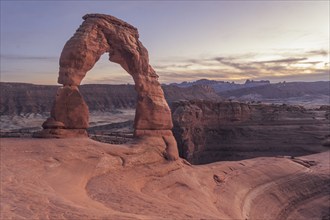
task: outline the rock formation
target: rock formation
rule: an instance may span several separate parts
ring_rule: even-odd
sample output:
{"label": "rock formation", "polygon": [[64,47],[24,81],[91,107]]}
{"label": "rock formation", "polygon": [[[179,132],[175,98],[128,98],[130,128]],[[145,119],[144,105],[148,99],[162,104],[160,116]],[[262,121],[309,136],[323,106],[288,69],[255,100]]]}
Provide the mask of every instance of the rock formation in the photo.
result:
{"label": "rock formation", "polygon": [[284,155],[297,156],[320,152],[328,150],[329,122],[326,118],[328,113],[317,109],[313,110],[307,110],[300,106],[255,104],[250,104],[235,102],[190,101],[181,101],[172,103],[173,124],[174,124],[173,132],[179,147],[180,156],[186,159],[193,164],[200,164],[213,162],[223,160],[239,160],[261,156],[273,156]]}
{"label": "rock formation", "polygon": [[[78,89],[76,86],[65,86],[58,89],[58,91],[55,102],[51,111],[51,117],[64,124],[64,128],[71,129],[86,129],[88,126],[88,107],[85,102]],[[45,128],[52,128],[47,122],[42,126]]]}
{"label": "rock formation", "polygon": [[[51,127],[58,124],[68,130],[78,130],[87,128],[88,120],[88,110],[84,101],[79,92],[78,87],[88,71],[91,70],[94,65],[104,53],[109,53],[109,60],[119,64],[132,76],[135,83],[135,88],[138,94],[134,127],[135,129],[135,136],[147,135],[166,136],[165,140],[172,136],[172,127],[171,112],[165,99],[163,91],[158,80],[158,76],[149,64],[149,59],[147,50],[138,39],[139,35],[137,29],[129,24],[110,15],[94,14],[88,14],[83,17],[84,21],[70,40],[65,45],[61,54],[58,82],[65,87],[59,89],[56,100],[51,113],[51,119],[47,120],[43,125],[45,129],[44,133],[51,134],[63,128]],[[172,140],[169,148],[176,147]],[[171,155],[169,158],[175,159],[178,155]],[[173,152],[176,150],[172,150],[168,152]]]}
{"label": "rock formation", "polygon": [[0,152],[1,156],[0,219],[120,219],[192,219],[223,219],[294,220],[329,219],[330,179],[330,151],[298,158],[284,157],[257,158],[239,161],[225,161],[199,166],[193,166],[181,159],[171,163],[166,163],[160,152],[165,150],[165,143],[156,144],[161,137],[145,137],[141,147],[132,147],[126,144],[119,146],[96,142],[86,138],[77,138],[68,140],[54,139],[2,138]]}
{"label": "rock formation", "polygon": [[207,151],[208,147],[216,145],[224,139],[221,138],[229,138],[225,136],[220,138],[218,133],[219,126],[222,125],[231,124],[246,120],[250,117],[251,110],[247,104],[232,102],[221,102],[201,101],[195,100],[197,101],[181,101],[173,103],[172,106],[174,127],[173,131],[179,147],[180,156],[185,158],[190,162],[197,164],[201,162],[200,154]]}

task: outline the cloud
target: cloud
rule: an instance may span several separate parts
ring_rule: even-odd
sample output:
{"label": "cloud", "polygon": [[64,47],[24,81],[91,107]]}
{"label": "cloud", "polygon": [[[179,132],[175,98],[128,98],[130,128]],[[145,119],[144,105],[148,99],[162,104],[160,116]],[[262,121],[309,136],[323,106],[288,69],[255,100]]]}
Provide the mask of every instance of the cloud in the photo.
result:
{"label": "cloud", "polygon": [[330,53],[326,50],[311,50],[313,51],[308,51],[307,54],[314,55],[326,56]]}
{"label": "cloud", "polygon": [[305,62],[299,62],[302,64],[309,64],[313,65],[323,63],[322,61],[307,61]]}
{"label": "cloud", "polygon": [[[203,78],[205,78],[222,81],[243,81],[247,79],[279,79],[286,80],[293,77],[297,78],[310,76],[311,79],[314,76],[324,77],[324,80],[328,80],[329,72],[329,54],[327,50],[313,50],[309,51],[297,50],[290,51],[286,50],[284,51],[272,51],[261,54],[254,53],[250,53],[231,55],[226,55],[204,56],[199,58],[193,57],[184,58],[184,57],[167,58],[166,60],[158,61],[153,66],[160,78],[159,79],[161,83],[166,83],[197,80]],[[7,64],[1,67],[1,71],[4,79],[19,73],[20,74],[27,71],[37,74],[42,70],[42,77],[51,74],[56,78],[59,57],[51,56],[29,56],[1,54],[0,56],[2,64]],[[106,56],[102,56],[91,71],[89,71],[83,83],[112,83],[110,84],[134,83],[131,76],[125,72],[122,68],[109,61]],[[55,70],[50,73],[51,69]],[[11,72],[8,72],[10,68]]]}
{"label": "cloud", "polygon": [[241,62],[235,62],[233,58],[216,57],[213,59],[219,62],[224,65],[237,69],[242,71],[251,72],[257,72],[258,70],[258,66],[252,64],[254,63],[248,62],[249,63]]}
{"label": "cloud", "polygon": [[[189,81],[202,78],[207,78],[211,79],[228,81],[250,79],[284,78],[293,76],[296,77],[309,75],[311,76],[316,75],[320,76],[330,72],[327,63],[327,59],[319,57],[328,54],[326,50],[315,50],[305,52],[299,51],[293,51],[289,54],[287,50],[282,53],[277,52],[277,54],[255,54],[257,53],[220,56],[202,58],[198,59],[194,58],[181,59],[177,59],[170,61],[168,60],[160,65],[156,65],[155,68],[157,72],[160,76],[160,80],[165,81]],[[269,59],[269,57],[276,57],[276,59]]]}
{"label": "cloud", "polygon": [[264,70],[265,69],[269,71],[278,72],[285,71],[287,68],[285,66],[281,66],[278,65],[274,66],[264,66]]}
{"label": "cloud", "polygon": [[169,64],[165,65],[165,64],[163,65],[154,65],[153,67],[156,69],[161,69],[176,68],[186,68],[193,65],[194,64]]}
{"label": "cloud", "polygon": [[307,60],[307,58],[286,58],[284,59],[270,60],[255,62],[258,63],[281,63],[288,64],[295,63],[305,60]]}
{"label": "cloud", "polygon": [[200,78],[201,74],[204,78],[215,78],[213,77],[222,78],[227,76],[227,74],[225,73],[220,73],[216,71],[209,70],[207,71],[198,71],[187,73],[182,73],[164,72],[160,72],[161,78],[196,78]]}

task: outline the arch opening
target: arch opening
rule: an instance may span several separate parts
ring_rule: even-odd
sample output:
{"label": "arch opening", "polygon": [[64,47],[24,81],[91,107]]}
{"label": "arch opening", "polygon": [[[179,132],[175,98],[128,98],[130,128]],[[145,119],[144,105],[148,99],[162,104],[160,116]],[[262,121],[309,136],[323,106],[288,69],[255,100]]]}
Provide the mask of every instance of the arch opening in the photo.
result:
{"label": "arch opening", "polygon": [[134,85],[134,82],[132,76],[127,73],[119,64],[112,62],[109,61],[109,54],[105,52],[95,64],[92,69],[88,71],[86,75],[83,79],[81,83],[81,85],[92,84],[101,84],[122,85]]}
{"label": "arch opening", "polygon": [[125,144],[133,139],[133,126],[137,99],[137,95],[134,86],[133,78],[118,64],[109,61],[109,55],[105,52],[83,79],[79,89],[89,109],[89,127],[87,128],[88,136],[92,139],[101,142],[113,144]]}

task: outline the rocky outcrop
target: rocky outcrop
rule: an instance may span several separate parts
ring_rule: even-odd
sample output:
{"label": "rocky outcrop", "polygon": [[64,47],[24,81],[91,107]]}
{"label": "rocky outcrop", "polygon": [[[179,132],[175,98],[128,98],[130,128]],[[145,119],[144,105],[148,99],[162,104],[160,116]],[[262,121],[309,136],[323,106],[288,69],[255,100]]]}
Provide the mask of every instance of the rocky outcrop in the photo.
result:
{"label": "rocky outcrop", "polygon": [[[110,15],[96,14],[88,14],[83,17],[84,21],[70,40],[65,45],[61,53],[58,83],[63,84],[65,88],[60,88],[58,93],[72,93],[66,100],[62,100],[60,95],[56,101],[51,116],[55,121],[59,121],[65,124],[65,128],[74,129],[81,129],[88,118],[85,113],[85,108],[82,109],[81,120],[76,120],[67,114],[74,109],[80,109],[84,102],[77,88],[86,74],[94,65],[104,53],[109,53],[109,60],[119,64],[132,76],[135,83],[135,87],[138,96],[134,126],[136,136],[147,134],[148,135],[159,135],[168,134],[172,136],[171,129],[173,125],[171,118],[171,112],[165,99],[163,91],[158,80],[158,76],[150,65],[149,60],[148,53],[146,49],[139,40],[139,35],[137,29],[129,24]],[[70,109],[63,111],[60,106],[68,102],[70,103]],[[169,158],[177,158],[175,154]],[[50,126],[45,122],[44,127]]]}
{"label": "rocky outcrop", "polygon": [[98,60],[102,54],[109,53],[109,60],[119,64],[133,77],[135,84],[135,88],[138,94],[135,123],[135,129],[140,130],[168,130],[172,129],[171,113],[165,100],[163,92],[158,81],[158,76],[149,64],[148,52],[138,39],[139,35],[136,28],[112,16],[96,14],[88,14],[83,17],[84,21],[71,39],[65,45],[60,58],[60,69],[58,82],[64,85],[70,85],[77,86],[88,72]]}
{"label": "rocky outcrop", "polygon": [[[63,128],[74,129],[86,129],[88,126],[88,120],[89,116],[88,107],[80,93],[78,87],[74,86],[66,86],[59,88],[53,107],[51,111],[51,118],[64,124],[66,126]],[[44,128],[51,128],[46,121]]]}
{"label": "rocky outcrop", "polygon": [[33,135],[36,137],[58,137],[56,138],[66,137],[87,136],[86,128],[88,128],[89,120],[89,114],[88,107],[80,93],[77,86],[65,86],[59,88],[57,92],[55,101],[52,108],[50,116],[41,126],[45,129]]}
{"label": "rocky outcrop", "polygon": [[172,104],[172,110],[174,127],[173,132],[178,144],[180,156],[195,164],[208,163],[223,160],[237,160],[260,156],[270,156],[287,155],[296,156],[328,150],[325,143],[329,134],[329,122],[326,118],[327,111],[315,110],[308,110],[300,106],[279,105],[249,104],[233,102],[191,101],[181,101]]}
{"label": "rocky outcrop", "polygon": [[181,101],[179,102],[173,103],[172,110],[173,108],[173,120],[174,126],[173,131],[176,138],[181,156],[194,163],[198,163],[198,153],[206,151],[208,146],[216,145],[221,141],[216,138],[219,126],[222,125],[233,124],[247,120],[251,114],[251,108],[246,104],[234,102],[221,102],[199,101]]}

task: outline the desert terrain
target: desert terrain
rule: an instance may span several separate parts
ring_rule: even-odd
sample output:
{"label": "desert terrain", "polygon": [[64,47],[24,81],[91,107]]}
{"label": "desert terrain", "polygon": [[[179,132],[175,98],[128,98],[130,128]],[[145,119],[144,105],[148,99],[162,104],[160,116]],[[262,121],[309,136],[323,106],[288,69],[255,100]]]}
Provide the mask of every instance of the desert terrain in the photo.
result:
{"label": "desert terrain", "polygon": [[[162,220],[173,219],[261,220],[330,220],[330,97],[328,33],[324,32],[329,25],[323,21],[329,11],[323,11],[328,5],[317,2],[291,5],[285,2],[251,3],[247,4],[216,1],[205,4],[200,1],[174,4],[164,1],[154,4],[142,1],[130,5],[112,1],[110,9],[106,2],[62,3],[50,2],[44,5],[33,1],[27,4],[7,2],[1,2],[1,25],[5,27],[1,32],[4,48],[1,52],[1,61],[6,62],[0,73],[4,75],[0,83],[0,219],[69,219],[121,219]],[[109,9],[129,22],[107,14],[89,13],[76,20],[75,16],[90,10],[108,13]],[[77,27],[70,38],[63,42],[72,26]],[[115,66],[108,68],[104,61],[111,61]],[[122,77],[118,68],[129,74]],[[308,10],[308,22],[303,22]],[[58,51],[59,45],[63,45],[62,52]],[[27,82],[52,85],[35,85]],[[298,82],[286,82],[292,79]]]}
{"label": "desert terrain", "polygon": [[[151,137],[133,139],[133,123],[135,109],[122,109],[110,112],[91,112],[89,134],[91,138],[43,139],[31,138],[32,132],[41,129],[40,125],[48,114],[1,115],[3,134],[17,134],[14,138],[1,138],[1,219],[277,219],[329,219],[330,187],[330,154],[328,146],[322,144],[328,136],[328,108],[324,107],[317,110],[307,110],[303,107],[280,105],[251,104],[231,102],[197,101],[173,101],[172,108],[174,131],[182,158],[176,161],[167,161],[164,157],[166,145],[161,138]],[[194,154],[192,158],[183,154],[183,149],[188,146]],[[183,134],[179,130],[187,128],[187,122],[190,128],[199,128]],[[186,138],[191,139],[190,145],[181,144]]]}
{"label": "desert terrain", "polygon": [[[330,190],[329,107],[325,101],[317,105],[293,105],[243,101],[225,100],[207,85],[196,85],[186,88],[180,88],[174,85],[163,87],[173,115],[173,132],[177,141],[181,159],[174,161],[166,161],[166,145],[161,137],[149,137],[133,138],[133,125],[135,110],[130,106],[135,105],[134,93],[120,87],[115,90],[106,85],[102,86],[92,94],[85,93],[89,109],[89,138],[45,139],[32,138],[33,132],[40,131],[41,125],[49,115],[51,104],[48,100],[40,98],[43,93],[51,100],[57,87],[45,89],[44,86],[5,83],[1,88],[1,137],[0,141],[1,155],[1,219],[275,219],[319,219],[330,219]],[[92,96],[101,97],[102,92],[111,94],[101,100]],[[191,154],[186,154],[188,148]]]}
{"label": "desert terrain", "polygon": [[152,137],[138,140],[125,145],[114,145],[97,142],[87,138],[59,139],[29,139],[1,138],[1,219],[329,219],[330,168],[329,151],[302,157],[266,157],[236,161],[225,161],[195,166],[182,159],[170,162],[164,159],[163,152],[165,147],[163,141],[158,138]]}

